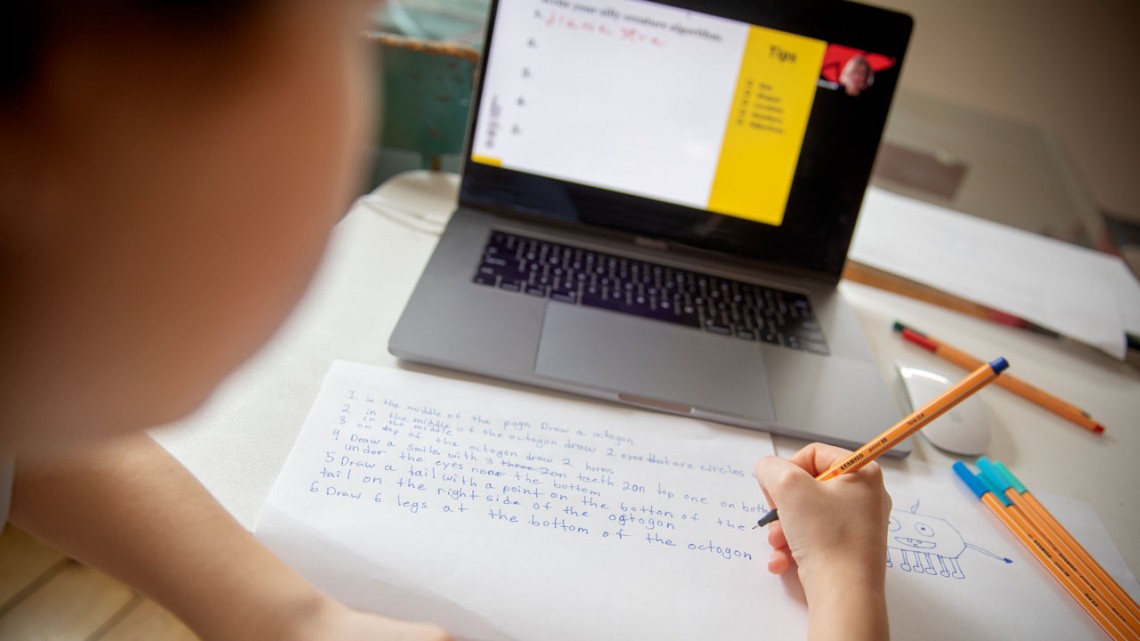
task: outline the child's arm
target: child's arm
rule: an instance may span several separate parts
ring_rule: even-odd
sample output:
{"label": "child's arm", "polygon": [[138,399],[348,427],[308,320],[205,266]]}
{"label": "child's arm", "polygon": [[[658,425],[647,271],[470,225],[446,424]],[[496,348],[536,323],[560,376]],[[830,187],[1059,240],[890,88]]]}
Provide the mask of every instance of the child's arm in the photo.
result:
{"label": "child's arm", "polygon": [[61,454],[43,455],[23,454],[18,458],[10,521],[58,548],[62,552],[126,582],[175,613],[202,638],[209,640],[381,640],[443,640],[449,637],[437,627],[405,623],[354,611],[323,595],[273,555],[221,507],[187,470],[145,434],[135,434]]}
{"label": "child's arm", "polygon": [[883,486],[881,469],[874,463],[826,482],[816,481],[814,477],[851,453],[839,448],[816,443],[803,448],[788,461],[768,456],[756,464],[755,473],[771,507],[779,507],[780,519],[769,525],[768,539],[773,548],[768,570],[783,574],[795,560],[808,603],[810,641],[841,640],[847,641],[884,640],[889,637],[885,597],[886,537],[891,501]]}

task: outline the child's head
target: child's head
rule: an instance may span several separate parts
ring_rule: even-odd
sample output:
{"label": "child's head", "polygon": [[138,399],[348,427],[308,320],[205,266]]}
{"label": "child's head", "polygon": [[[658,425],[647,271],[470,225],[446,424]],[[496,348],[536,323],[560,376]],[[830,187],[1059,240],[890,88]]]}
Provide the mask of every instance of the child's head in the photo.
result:
{"label": "child's head", "polygon": [[321,254],[330,227],[347,204],[366,137],[367,58],[360,32],[369,3],[359,0],[214,0],[206,2],[17,0],[0,31],[15,50],[0,79],[0,265],[4,294],[0,315],[0,451],[30,441],[141,428],[173,419],[196,407],[223,377],[265,341],[302,293]]}

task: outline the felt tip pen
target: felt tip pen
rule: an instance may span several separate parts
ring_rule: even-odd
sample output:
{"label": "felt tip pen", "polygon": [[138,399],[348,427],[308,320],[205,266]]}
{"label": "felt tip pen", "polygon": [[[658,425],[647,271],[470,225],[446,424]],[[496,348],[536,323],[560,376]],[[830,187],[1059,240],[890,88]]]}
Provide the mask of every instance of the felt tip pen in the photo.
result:
{"label": "felt tip pen", "polygon": [[953,464],[952,469],[983,504],[988,508],[1044,569],[1052,575],[1088,615],[1115,641],[1128,641],[1135,638],[1127,625],[1111,615],[1099,595],[1085,587],[1075,574],[1069,570],[1048,543],[1041,538],[1039,531],[1022,514],[994,483],[994,479],[983,474],[974,474],[962,461]]}
{"label": "felt tip pen", "polygon": [[[957,383],[883,432],[874,439],[815,478],[821,481],[827,481],[846,473],[854,472],[877,458],[959,403],[997,378],[1009,365],[1005,358],[999,358],[982,365]],[[776,509],[772,509],[758,520],[756,527],[762,527],[779,518]]]}
{"label": "felt tip pen", "polygon": [[[1098,434],[1105,432],[1105,427],[1091,417],[1089,413],[1012,375],[1006,375],[997,381],[996,385],[1021,397],[1085,429]],[[943,359],[963,369],[971,370],[982,364],[981,360],[899,321],[894,321],[893,328],[903,339],[931,352]]]}
{"label": "felt tip pen", "polygon": [[1014,505],[1019,506],[1024,514],[1040,528],[1046,538],[1050,538],[1076,565],[1076,570],[1082,573],[1106,592],[1106,600],[1125,613],[1124,622],[1140,638],[1140,606],[1104,569],[1050,512],[1036,498],[1021,481],[1014,476],[1002,462],[980,457],[976,463],[983,472],[999,479],[1001,488]]}

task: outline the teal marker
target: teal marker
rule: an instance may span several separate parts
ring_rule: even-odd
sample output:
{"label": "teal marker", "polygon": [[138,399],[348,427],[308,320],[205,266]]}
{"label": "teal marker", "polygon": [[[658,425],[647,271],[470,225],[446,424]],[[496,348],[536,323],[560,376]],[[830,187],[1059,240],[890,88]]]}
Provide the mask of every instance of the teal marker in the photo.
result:
{"label": "teal marker", "polygon": [[1004,480],[1020,494],[1024,494],[1028,491],[1027,487],[1020,482],[1008,469],[1001,461],[995,461],[993,464],[996,471]]}
{"label": "teal marker", "polygon": [[1009,499],[1003,495],[1000,491],[986,483],[984,476],[972,472],[963,462],[960,461],[953,464],[952,468],[958,476],[976,496],[980,501],[987,492],[992,494],[1005,506],[1011,505]]}
{"label": "teal marker", "polygon": [[997,469],[993,462],[985,457],[981,457],[977,460],[977,464],[984,481],[988,483],[991,487],[997,488],[996,493],[1003,497],[1006,497],[1006,491],[1013,487]]}
{"label": "teal marker", "polygon": [[976,474],[976,476],[985,487],[989,491],[1002,503],[1004,507],[1008,507],[1012,506],[1012,503],[993,479],[983,473]]}

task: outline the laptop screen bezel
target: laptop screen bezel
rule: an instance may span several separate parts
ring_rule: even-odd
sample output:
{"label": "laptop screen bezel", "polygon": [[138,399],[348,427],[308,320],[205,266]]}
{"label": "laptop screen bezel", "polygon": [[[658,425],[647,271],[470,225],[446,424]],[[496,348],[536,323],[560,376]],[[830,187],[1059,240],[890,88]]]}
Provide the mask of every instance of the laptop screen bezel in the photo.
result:
{"label": "laptop screen bezel", "polygon": [[[893,57],[897,63],[887,72],[878,74],[870,91],[846,102],[841,90],[818,89],[789,196],[783,225],[772,226],[698,209],[472,161],[470,152],[482,99],[483,82],[490,55],[483,56],[475,86],[464,154],[460,198],[461,206],[509,213],[533,219],[582,225],[633,237],[651,238],[668,245],[689,248],[838,279],[841,274],[892,101],[914,23],[907,14],[846,1],[802,0],[714,0],[701,2],[699,9],[677,0],[653,0],[661,4],[688,9]],[[492,0],[485,41],[490,52],[500,1]]]}

